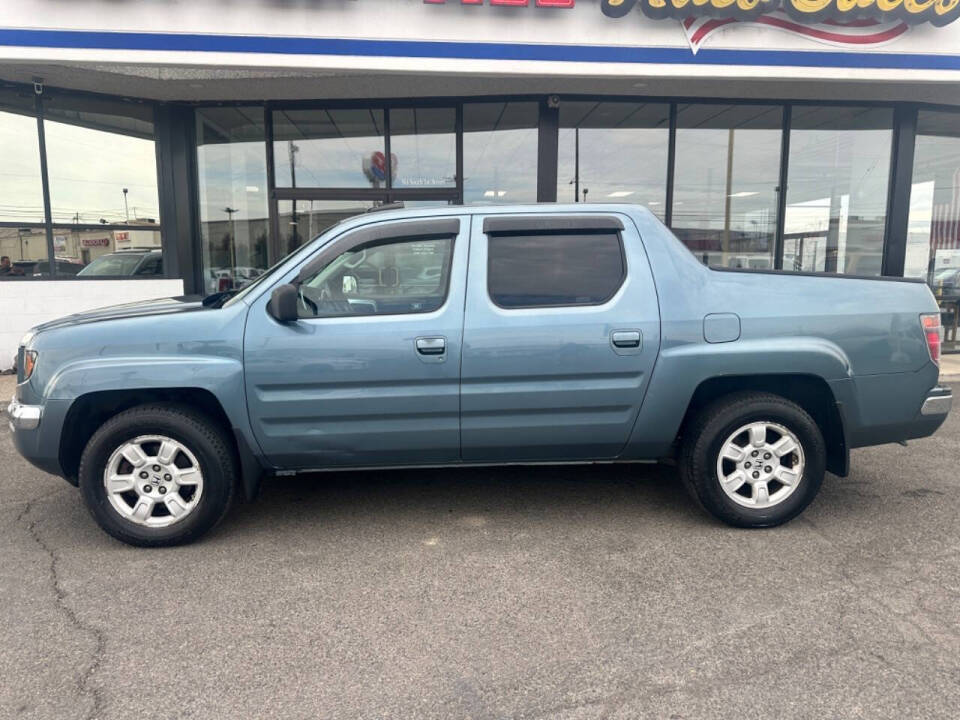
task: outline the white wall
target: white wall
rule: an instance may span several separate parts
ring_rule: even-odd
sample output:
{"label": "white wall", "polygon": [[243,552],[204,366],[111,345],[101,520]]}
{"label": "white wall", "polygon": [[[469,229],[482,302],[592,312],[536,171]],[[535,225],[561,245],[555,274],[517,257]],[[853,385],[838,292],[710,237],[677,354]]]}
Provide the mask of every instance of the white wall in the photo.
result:
{"label": "white wall", "polygon": [[38,324],[72,314],[116,304],[183,295],[183,281],[179,279],[159,279],[155,280],[63,281],[18,281],[0,282],[0,371],[9,370],[14,364],[19,341],[28,330]]}

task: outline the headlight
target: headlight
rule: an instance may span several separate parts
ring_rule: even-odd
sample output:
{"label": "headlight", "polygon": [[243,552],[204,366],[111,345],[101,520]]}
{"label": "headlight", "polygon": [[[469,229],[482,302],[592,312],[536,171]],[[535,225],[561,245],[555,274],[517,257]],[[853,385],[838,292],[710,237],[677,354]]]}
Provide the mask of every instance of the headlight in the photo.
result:
{"label": "headlight", "polygon": [[23,369],[22,382],[27,381],[31,376],[35,368],[38,356],[37,350],[25,350],[23,354]]}

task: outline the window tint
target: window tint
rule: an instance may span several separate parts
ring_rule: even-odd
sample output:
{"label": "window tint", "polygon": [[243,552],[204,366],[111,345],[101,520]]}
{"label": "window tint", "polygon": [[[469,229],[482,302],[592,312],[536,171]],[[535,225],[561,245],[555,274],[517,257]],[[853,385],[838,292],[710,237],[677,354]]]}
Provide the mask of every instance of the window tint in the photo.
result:
{"label": "window tint", "polygon": [[600,304],[612,297],[622,283],[625,269],[619,236],[614,233],[577,233],[571,234],[489,236],[488,290],[491,298],[497,305],[507,308]]}
{"label": "window tint", "polygon": [[352,315],[381,315],[431,312],[442,306],[447,292],[453,245],[453,238],[407,240],[356,247],[339,255],[313,276],[300,285],[300,317],[328,317]]}

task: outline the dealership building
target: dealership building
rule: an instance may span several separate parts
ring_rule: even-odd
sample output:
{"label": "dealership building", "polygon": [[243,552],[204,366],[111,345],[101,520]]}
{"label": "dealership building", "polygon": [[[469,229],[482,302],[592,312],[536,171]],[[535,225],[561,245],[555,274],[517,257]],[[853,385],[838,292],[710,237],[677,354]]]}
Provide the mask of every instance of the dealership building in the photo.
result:
{"label": "dealership building", "polygon": [[389,202],[419,206],[548,202],[635,202],[647,206],[705,263],[716,266],[924,278],[938,295],[952,349],[960,296],[960,21],[959,0],[282,0],[20,0],[0,8],[0,322],[0,371],[10,367],[20,335],[43,320],[107,304],[243,287],[286,254],[341,219]]}

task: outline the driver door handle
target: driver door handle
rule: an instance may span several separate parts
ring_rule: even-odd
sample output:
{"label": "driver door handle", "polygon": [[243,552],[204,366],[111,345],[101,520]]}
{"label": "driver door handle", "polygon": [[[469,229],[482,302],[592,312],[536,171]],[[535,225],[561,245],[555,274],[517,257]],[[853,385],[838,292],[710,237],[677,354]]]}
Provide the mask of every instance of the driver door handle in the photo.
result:
{"label": "driver door handle", "polygon": [[637,330],[621,330],[612,332],[612,342],[615,347],[620,348],[639,348],[641,343],[641,333]]}
{"label": "driver door handle", "polygon": [[441,337],[428,337],[426,338],[416,338],[416,351],[422,355],[442,355],[445,351],[445,339]]}

